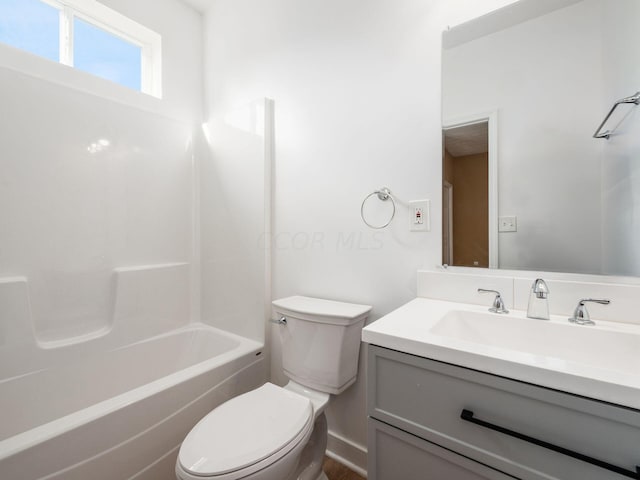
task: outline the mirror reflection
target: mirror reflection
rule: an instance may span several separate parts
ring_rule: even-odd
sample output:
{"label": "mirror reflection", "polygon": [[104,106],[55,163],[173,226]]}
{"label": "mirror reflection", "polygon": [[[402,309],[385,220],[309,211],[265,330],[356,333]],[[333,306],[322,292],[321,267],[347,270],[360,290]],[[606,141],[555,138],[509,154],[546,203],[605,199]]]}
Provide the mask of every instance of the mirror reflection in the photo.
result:
{"label": "mirror reflection", "polygon": [[603,128],[610,131],[609,138],[593,138],[596,130],[616,101],[640,91],[640,32],[635,24],[640,12],[640,0],[522,0],[490,14],[448,30],[443,36],[443,261],[449,265],[640,276],[640,108],[629,102],[617,107]]}

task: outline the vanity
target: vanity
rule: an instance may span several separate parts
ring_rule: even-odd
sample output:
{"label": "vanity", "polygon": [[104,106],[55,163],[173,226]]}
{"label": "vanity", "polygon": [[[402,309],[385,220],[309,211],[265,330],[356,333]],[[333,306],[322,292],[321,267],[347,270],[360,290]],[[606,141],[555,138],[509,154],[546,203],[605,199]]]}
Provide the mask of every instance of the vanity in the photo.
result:
{"label": "vanity", "polygon": [[[504,315],[488,312],[488,306],[451,300],[467,291],[472,302],[470,281],[501,283],[492,277],[430,273],[418,273],[429,278],[425,290],[438,291],[430,286],[443,281],[461,285],[460,291],[449,294],[450,299],[417,298],[363,329],[363,339],[368,345],[367,410],[368,416],[369,478],[374,480],[401,479],[496,479],[619,480],[625,478],[640,478],[640,326],[599,320],[594,327],[569,324],[567,315],[551,315],[550,321],[527,318],[524,310],[513,309]],[[517,296],[503,284],[510,305],[518,305]]]}

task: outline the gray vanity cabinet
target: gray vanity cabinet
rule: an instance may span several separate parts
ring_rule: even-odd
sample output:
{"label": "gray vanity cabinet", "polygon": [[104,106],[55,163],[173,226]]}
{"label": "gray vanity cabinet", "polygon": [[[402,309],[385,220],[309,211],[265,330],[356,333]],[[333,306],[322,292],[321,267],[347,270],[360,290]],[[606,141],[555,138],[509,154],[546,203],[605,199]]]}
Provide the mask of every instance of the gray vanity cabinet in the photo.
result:
{"label": "gray vanity cabinet", "polygon": [[512,479],[514,478],[455,453],[370,417],[368,421],[369,435],[369,452],[368,479],[373,480],[377,479],[412,480],[439,479],[445,480]]}
{"label": "gray vanity cabinet", "polygon": [[[368,349],[368,387],[367,400],[369,435],[369,480],[436,480],[499,479],[516,478],[536,480],[621,480],[625,478],[636,478],[636,466],[640,465],[640,411],[630,409],[428,359],[370,345]],[[532,440],[545,442],[605,463],[618,472],[546,448]],[[516,439],[512,433],[525,435]]]}

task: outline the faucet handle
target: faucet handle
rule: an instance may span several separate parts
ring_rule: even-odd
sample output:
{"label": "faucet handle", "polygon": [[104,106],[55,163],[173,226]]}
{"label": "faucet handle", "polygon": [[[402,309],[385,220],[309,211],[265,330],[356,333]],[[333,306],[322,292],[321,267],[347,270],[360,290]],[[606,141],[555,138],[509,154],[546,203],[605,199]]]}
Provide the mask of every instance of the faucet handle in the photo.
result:
{"label": "faucet handle", "polygon": [[591,320],[587,308],[585,304],[589,302],[592,303],[597,303],[605,305],[609,305],[611,300],[605,299],[593,299],[589,298],[580,300],[574,311],[573,316],[569,318],[569,322],[578,324],[579,325],[583,325],[590,326],[595,325],[595,322]]}
{"label": "faucet handle", "polygon": [[495,290],[486,289],[478,288],[478,293],[493,293],[496,295],[492,307],[488,309],[490,312],[500,314],[506,314],[510,312],[505,308],[504,302],[499,291]]}

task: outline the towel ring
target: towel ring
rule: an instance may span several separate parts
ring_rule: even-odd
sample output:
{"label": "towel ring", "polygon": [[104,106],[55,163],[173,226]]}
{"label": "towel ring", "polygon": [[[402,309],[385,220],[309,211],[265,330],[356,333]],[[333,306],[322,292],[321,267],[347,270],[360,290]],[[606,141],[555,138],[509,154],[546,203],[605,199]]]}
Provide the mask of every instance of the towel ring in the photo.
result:
{"label": "towel ring", "polygon": [[[390,190],[386,187],[384,187],[379,190],[377,190],[366,196],[361,205],[361,217],[364,223],[369,227],[373,229],[383,229],[390,225],[395,215],[396,211],[396,205]],[[364,207],[367,200],[376,194],[380,201],[385,201],[390,200],[393,208],[391,216],[387,222],[382,225],[376,226],[369,223],[365,218],[364,211]]]}

